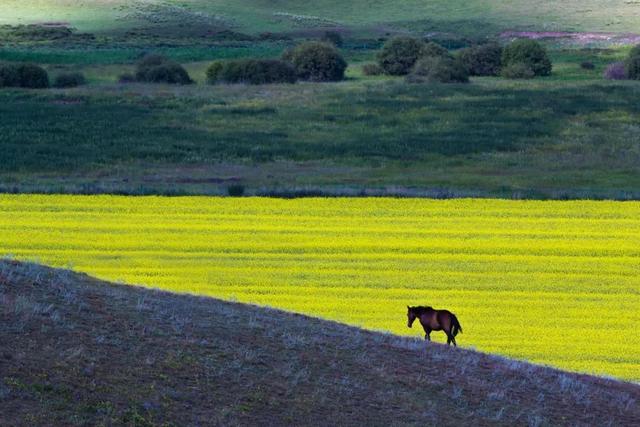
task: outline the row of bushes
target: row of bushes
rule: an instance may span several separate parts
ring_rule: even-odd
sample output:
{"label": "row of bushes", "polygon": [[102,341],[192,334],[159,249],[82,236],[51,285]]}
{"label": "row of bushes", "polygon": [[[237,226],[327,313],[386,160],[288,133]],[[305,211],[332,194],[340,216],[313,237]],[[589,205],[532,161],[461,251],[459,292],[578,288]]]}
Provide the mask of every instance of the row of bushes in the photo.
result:
{"label": "row of bushes", "polygon": [[243,60],[221,61],[217,61],[211,64],[206,73],[207,82],[211,84],[222,83],[243,83],[254,84],[287,83],[292,83],[296,82],[297,78],[295,70],[293,66],[286,62],[278,60],[267,60],[245,59]]}
{"label": "row of bushes", "polygon": [[208,84],[227,83],[242,83],[255,84],[278,83],[293,83],[298,80],[318,82],[342,81],[348,64],[333,44],[321,42],[307,42],[284,52],[280,60],[250,59],[245,59],[222,61],[216,61],[207,69],[207,80]]}
{"label": "row of bushes", "polygon": [[12,87],[35,88],[46,88],[50,86],[49,76],[46,70],[39,66],[32,64],[0,64],[0,87]]}
{"label": "row of bushes", "polygon": [[133,80],[141,82],[160,83],[176,84],[185,85],[194,83],[186,70],[178,63],[160,55],[147,55],[138,62],[135,74],[135,78],[129,78],[129,80]]}
{"label": "row of bushes", "polygon": [[[334,45],[340,42],[333,39],[333,43],[323,42],[307,42],[284,52],[281,59],[244,59],[216,61],[209,66],[206,72],[207,82],[211,84],[224,83],[266,84],[273,83],[293,83],[299,80],[319,82],[338,81],[344,79],[347,63]],[[163,56],[157,55],[148,55],[137,63],[135,74],[123,74],[119,79],[121,83],[138,82],[145,82],[190,85],[193,81],[185,69],[179,64]]]}
{"label": "row of bushes", "polygon": [[[214,62],[207,71],[207,79],[209,83],[243,83],[256,84],[279,83],[293,83],[299,79],[316,82],[337,81],[344,79],[347,63],[333,44],[322,42],[307,42],[285,52],[280,60],[246,59]],[[160,55],[147,55],[137,63],[135,73],[120,76],[120,82],[148,82],[186,85],[194,82],[186,71],[180,64]],[[31,64],[14,65],[4,63],[0,68],[0,87],[14,87],[45,88],[50,86],[48,72],[41,67]],[[84,77],[78,73],[59,75],[53,84],[57,87],[68,87],[77,86],[85,83]]]}
{"label": "row of bushes", "polygon": [[443,82],[467,82],[469,76],[490,76],[501,75],[508,78],[531,78],[537,76],[547,76],[551,73],[552,65],[545,48],[539,43],[533,40],[523,39],[517,40],[503,48],[497,44],[486,44],[459,50],[455,56],[438,44],[410,37],[397,37],[387,42],[379,53],[377,64],[369,64],[363,68],[363,72],[368,75],[383,74],[399,76],[406,75],[410,81],[432,80]]}
{"label": "row of bushes", "polygon": [[[48,72],[39,65],[31,64],[0,64],[0,88],[5,87],[13,87],[32,88],[36,89],[47,88],[51,86]],[[65,73],[57,75],[52,86],[59,88],[65,88],[78,86],[86,83],[84,76],[79,73]]]}
{"label": "row of bushes", "polygon": [[[435,43],[409,37],[397,37],[387,42],[379,53],[377,63],[364,65],[363,72],[368,75],[388,74],[398,76],[405,75],[410,82],[434,81],[446,83],[457,82],[468,82],[470,76],[493,76],[500,75],[506,78],[530,78],[550,75],[552,64],[544,47],[536,41],[525,39],[517,40],[503,48],[497,44],[487,44],[461,49],[454,56],[445,48]],[[318,42],[307,42],[284,52],[281,59],[244,59],[213,62],[206,72],[207,82],[211,84],[226,83],[268,84],[273,83],[293,83],[299,80],[319,82],[343,80],[347,64],[334,43]],[[120,82],[146,82],[176,84],[192,84],[193,80],[181,65],[163,56],[157,55],[148,55],[138,62],[135,73],[121,76]],[[0,87],[46,88],[50,86],[48,72],[41,67],[33,64],[0,64]],[[610,65],[605,72],[605,79],[631,79],[640,80],[640,45],[632,49],[626,61]],[[87,83],[81,73],[66,73],[56,76],[53,87],[74,87]]]}

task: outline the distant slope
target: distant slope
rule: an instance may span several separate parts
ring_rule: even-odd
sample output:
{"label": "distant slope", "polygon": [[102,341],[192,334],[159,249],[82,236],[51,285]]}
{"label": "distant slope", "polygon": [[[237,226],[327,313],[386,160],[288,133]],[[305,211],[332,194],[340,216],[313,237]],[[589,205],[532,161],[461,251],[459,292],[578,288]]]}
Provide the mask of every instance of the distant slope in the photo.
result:
{"label": "distant slope", "polygon": [[0,425],[212,425],[491,425],[597,425],[638,425],[640,421],[640,386],[606,379],[567,373],[469,351],[366,331],[316,319],[255,307],[109,284],[68,272],[2,261],[0,267]]}
{"label": "distant slope", "polygon": [[483,0],[354,0],[350,1],[328,0],[309,1],[299,0],[243,0],[231,2],[224,0],[148,0],[144,1],[106,0],[93,1],[71,0],[3,0],[0,4],[0,23],[20,23],[50,21],[66,21],[85,31],[98,31],[150,23],[166,25],[168,19],[186,19],[201,20],[204,15],[249,32],[277,31],[324,26],[339,26],[351,28],[390,28],[419,30],[460,31],[468,33],[494,31],[513,28],[528,29],[628,32],[638,31],[640,27],[640,3],[626,0],[566,0],[562,1],[538,0],[491,1]]}

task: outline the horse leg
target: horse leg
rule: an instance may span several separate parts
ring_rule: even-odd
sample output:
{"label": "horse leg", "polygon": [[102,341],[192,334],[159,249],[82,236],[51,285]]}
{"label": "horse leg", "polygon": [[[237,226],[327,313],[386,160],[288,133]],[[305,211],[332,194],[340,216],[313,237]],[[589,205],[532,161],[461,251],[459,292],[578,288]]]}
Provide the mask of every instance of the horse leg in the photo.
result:
{"label": "horse leg", "polygon": [[431,329],[425,327],[424,329],[426,333],[425,336],[425,340],[430,341],[431,341],[430,337]]}
{"label": "horse leg", "polygon": [[447,329],[443,329],[445,333],[447,336],[447,344],[450,345],[453,341],[454,346],[458,346],[457,345],[455,341],[455,338],[452,333],[451,328]]}

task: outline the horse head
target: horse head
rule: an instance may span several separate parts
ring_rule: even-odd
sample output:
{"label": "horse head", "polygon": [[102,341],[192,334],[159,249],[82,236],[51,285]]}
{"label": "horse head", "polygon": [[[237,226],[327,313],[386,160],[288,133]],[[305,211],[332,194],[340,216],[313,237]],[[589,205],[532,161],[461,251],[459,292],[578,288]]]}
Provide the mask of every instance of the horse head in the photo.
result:
{"label": "horse head", "polygon": [[407,306],[408,311],[407,312],[408,322],[407,324],[409,328],[411,328],[413,323],[417,317],[413,307]]}

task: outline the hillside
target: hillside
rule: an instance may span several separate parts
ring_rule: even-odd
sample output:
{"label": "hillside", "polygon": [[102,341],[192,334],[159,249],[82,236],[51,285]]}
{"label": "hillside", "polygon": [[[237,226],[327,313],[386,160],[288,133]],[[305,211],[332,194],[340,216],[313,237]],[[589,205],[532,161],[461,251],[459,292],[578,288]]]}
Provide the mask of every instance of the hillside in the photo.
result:
{"label": "hillside", "polygon": [[347,2],[334,0],[310,2],[299,0],[244,0],[233,2],[218,0],[159,0],[145,1],[103,0],[90,2],[78,0],[4,0],[0,5],[0,24],[51,22],[67,22],[83,31],[106,32],[153,26],[171,27],[175,25],[184,31],[191,27],[184,22],[213,28],[223,26],[253,33],[263,31],[286,31],[325,27],[337,27],[355,30],[375,31],[400,30],[464,32],[470,34],[482,32],[487,33],[516,28],[522,29],[624,32],[636,32],[640,26],[640,3],[622,0],[569,0],[560,2],[547,0],[516,0],[508,2],[477,0],[405,0],[398,2],[387,0],[356,0]]}
{"label": "hillside", "polygon": [[[564,372],[464,350],[371,332],[307,317],[257,307],[104,283],[80,274],[6,261],[0,263],[0,425],[81,425],[85,424],[166,425],[388,425],[392,424],[487,425],[592,425],[596,424],[629,425],[640,423],[640,389],[637,385]],[[397,322],[405,322],[404,313],[399,313]]]}

